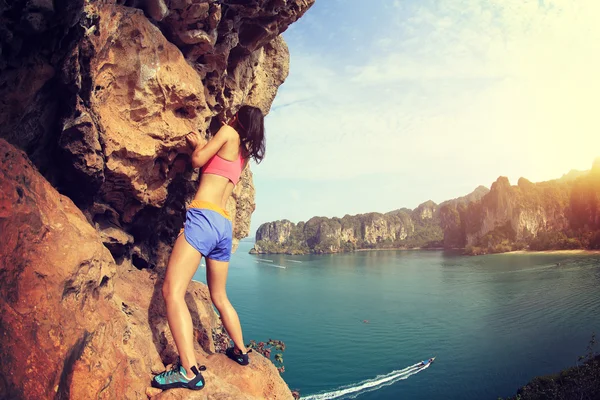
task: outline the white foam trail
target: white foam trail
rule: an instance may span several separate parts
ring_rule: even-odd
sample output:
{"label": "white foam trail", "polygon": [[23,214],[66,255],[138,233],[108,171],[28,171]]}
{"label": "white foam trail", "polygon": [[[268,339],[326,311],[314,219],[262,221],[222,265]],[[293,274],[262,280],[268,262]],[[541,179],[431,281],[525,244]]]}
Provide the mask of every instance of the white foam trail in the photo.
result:
{"label": "white foam trail", "polygon": [[284,260],[286,261],[296,263],[302,263],[302,261],[295,260],[285,259]]}
{"label": "white foam trail", "polygon": [[430,363],[422,367],[420,362],[409,367],[389,373],[385,375],[380,375],[375,378],[363,381],[356,384],[345,387],[329,392],[311,395],[301,398],[304,400],[326,400],[335,399],[343,397],[350,398],[355,398],[361,394],[373,391],[392,384],[401,380],[404,380],[413,375],[429,367]]}
{"label": "white foam trail", "polygon": [[268,264],[258,261],[256,261],[256,263],[265,265],[271,267],[283,269],[286,269],[287,267],[275,264]]}
{"label": "white foam trail", "polygon": [[369,388],[357,393],[350,395],[347,399],[354,399],[361,395],[366,393],[375,391],[387,386],[391,385],[402,380],[408,379],[411,376],[416,374],[429,367],[430,364],[427,364],[426,366],[414,369],[408,373],[390,381],[381,384],[375,387]]}
{"label": "white foam trail", "polygon": [[263,259],[257,259],[260,261],[272,263],[274,262],[273,260]]}

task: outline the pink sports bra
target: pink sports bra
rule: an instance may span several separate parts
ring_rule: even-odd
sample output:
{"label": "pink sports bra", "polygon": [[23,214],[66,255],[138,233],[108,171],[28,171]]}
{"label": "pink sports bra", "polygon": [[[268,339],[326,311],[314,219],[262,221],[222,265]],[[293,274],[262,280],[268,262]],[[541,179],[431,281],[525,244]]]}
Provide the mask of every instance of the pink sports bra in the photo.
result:
{"label": "pink sports bra", "polygon": [[240,150],[238,159],[234,161],[230,161],[223,158],[216,154],[205,164],[202,170],[204,174],[214,174],[228,178],[234,185],[238,183],[243,168],[244,162],[241,151]]}

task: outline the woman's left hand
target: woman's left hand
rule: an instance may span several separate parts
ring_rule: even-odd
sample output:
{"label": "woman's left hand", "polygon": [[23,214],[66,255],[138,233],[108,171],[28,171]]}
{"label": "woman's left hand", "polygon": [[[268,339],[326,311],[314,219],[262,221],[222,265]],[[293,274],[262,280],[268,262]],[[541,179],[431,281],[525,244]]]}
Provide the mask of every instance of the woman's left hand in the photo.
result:
{"label": "woman's left hand", "polygon": [[202,139],[198,133],[194,132],[190,132],[187,136],[186,134],[186,140],[187,142],[191,147],[195,149],[200,143],[202,140]]}

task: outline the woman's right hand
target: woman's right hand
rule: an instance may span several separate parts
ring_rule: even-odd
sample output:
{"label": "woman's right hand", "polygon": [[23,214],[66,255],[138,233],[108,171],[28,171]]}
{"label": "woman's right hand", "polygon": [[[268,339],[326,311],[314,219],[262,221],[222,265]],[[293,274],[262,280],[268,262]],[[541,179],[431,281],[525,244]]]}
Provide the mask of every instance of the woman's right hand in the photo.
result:
{"label": "woman's right hand", "polygon": [[189,145],[194,149],[198,146],[202,139],[198,133],[194,132],[190,132],[187,136],[186,134],[186,140],[188,144]]}

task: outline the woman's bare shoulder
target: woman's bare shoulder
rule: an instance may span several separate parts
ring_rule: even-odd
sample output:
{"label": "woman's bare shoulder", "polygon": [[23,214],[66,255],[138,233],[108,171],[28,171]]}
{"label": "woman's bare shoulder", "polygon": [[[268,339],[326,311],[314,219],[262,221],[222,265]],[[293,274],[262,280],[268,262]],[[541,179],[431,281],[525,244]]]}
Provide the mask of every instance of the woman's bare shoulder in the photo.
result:
{"label": "woman's bare shoulder", "polygon": [[237,131],[232,127],[229,125],[224,123],[221,127],[217,133],[218,134],[222,135],[229,140],[232,139],[239,139],[239,135]]}

